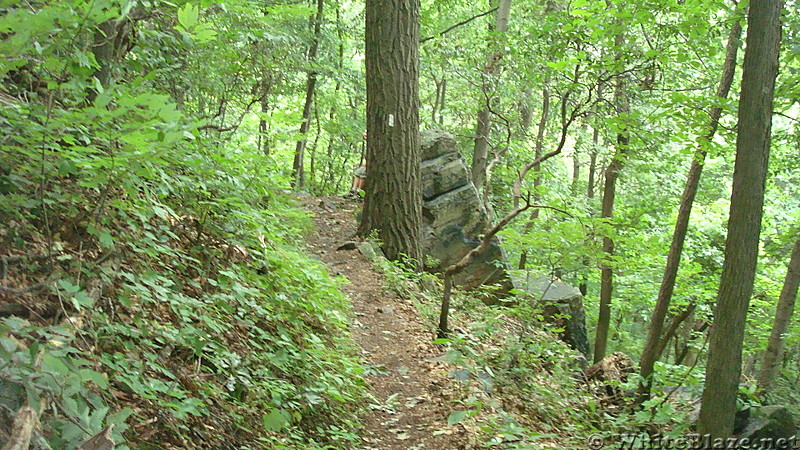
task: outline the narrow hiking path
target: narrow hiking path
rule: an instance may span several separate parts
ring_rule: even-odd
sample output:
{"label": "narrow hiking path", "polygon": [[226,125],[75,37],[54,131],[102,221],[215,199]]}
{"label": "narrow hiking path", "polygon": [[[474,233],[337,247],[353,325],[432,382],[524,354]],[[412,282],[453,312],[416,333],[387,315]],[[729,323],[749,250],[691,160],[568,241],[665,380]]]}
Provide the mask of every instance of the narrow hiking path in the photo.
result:
{"label": "narrow hiking path", "polygon": [[334,197],[307,199],[304,205],[315,214],[316,231],[308,237],[311,249],[330,269],[333,274],[344,276],[351,282],[342,289],[351,299],[355,316],[351,333],[354,340],[362,348],[362,356],[368,365],[374,368],[367,378],[370,390],[376,401],[363,418],[364,428],[362,435],[364,449],[454,449],[471,448],[468,429],[460,424],[449,426],[446,421],[454,406],[447,401],[458,396],[458,387],[455,381],[448,377],[448,366],[441,360],[442,350],[431,343],[433,336],[418,314],[412,300],[400,298],[384,288],[385,278],[358,249],[337,250],[340,246],[353,238],[356,231],[356,214],[361,206],[360,202]]}

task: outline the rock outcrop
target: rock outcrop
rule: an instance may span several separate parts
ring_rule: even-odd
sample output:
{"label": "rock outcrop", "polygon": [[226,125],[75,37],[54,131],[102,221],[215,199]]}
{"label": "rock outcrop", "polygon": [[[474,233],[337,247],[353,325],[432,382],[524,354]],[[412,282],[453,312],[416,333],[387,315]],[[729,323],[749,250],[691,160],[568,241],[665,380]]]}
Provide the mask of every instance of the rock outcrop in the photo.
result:
{"label": "rock outcrop", "polygon": [[537,303],[542,307],[544,317],[558,328],[564,330],[558,334],[561,339],[573,348],[579,351],[585,356],[589,357],[589,344],[585,321],[585,311],[583,305],[583,297],[579,290],[559,280],[548,277],[533,277],[529,274],[525,276],[515,276],[513,279],[516,289],[523,290],[529,293],[533,301]]}
{"label": "rock outcrop", "polygon": [[[469,171],[453,137],[447,132],[439,130],[429,130],[420,132],[422,189],[423,193],[423,242],[426,269],[435,272],[441,272],[479,245],[481,235],[488,226],[488,215],[470,178]],[[564,329],[561,338],[574,348],[588,357],[589,352],[582,298],[579,291],[564,283],[546,278],[512,280],[506,257],[499,239],[494,239],[490,248],[476,259],[464,270],[454,277],[454,283],[464,289],[473,289],[485,285],[494,285],[499,288],[493,291],[495,301],[509,295],[513,288],[528,291],[534,299],[544,305],[545,317],[551,317],[558,327]]]}
{"label": "rock outcrop", "polygon": [[[796,423],[792,415],[785,406],[775,405],[768,405],[770,406],[751,407],[748,418],[743,431],[737,436],[741,440],[747,439],[748,445],[763,445],[759,448],[796,448],[797,441],[795,437],[797,430]],[[772,443],[771,447],[765,444],[768,443]],[[777,445],[780,441],[784,445]]]}
{"label": "rock outcrop", "polygon": [[[470,179],[467,166],[457,147],[456,142],[449,133],[439,130],[421,131],[420,140],[422,159],[421,170],[423,190],[423,224],[424,252],[426,256],[425,268],[439,273],[458,261],[481,242],[479,237],[488,224],[488,216]],[[483,285],[500,285],[498,296],[508,295],[512,285],[506,270],[506,256],[496,239],[489,250],[474,260],[472,264],[454,278],[455,284],[466,289],[473,289]]]}

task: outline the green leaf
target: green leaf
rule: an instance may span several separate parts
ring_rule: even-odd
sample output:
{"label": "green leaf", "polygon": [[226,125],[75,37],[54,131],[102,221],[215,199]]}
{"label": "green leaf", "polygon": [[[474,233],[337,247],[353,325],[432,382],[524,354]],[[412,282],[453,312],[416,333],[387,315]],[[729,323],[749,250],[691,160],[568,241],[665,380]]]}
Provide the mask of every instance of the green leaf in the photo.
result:
{"label": "green leaf", "polygon": [[76,293],[72,299],[73,307],[74,305],[77,310],[81,310],[85,308],[91,308],[96,301],[84,292],[84,291],[80,291]]}
{"label": "green leaf", "polygon": [[459,423],[463,421],[468,415],[468,411],[457,410],[450,413],[447,420],[448,425],[454,425]]}
{"label": "green leaf", "polygon": [[262,416],[262,423],[265,429],[269,431],[278,431],[282,429],[285,425],[289,423],[289,419],[287,413],[280,409],[273,409],[270,413]]}
{"label": "green leaf", "polygon": [[178,21],[180,25],[186,29],[190,29],[194,28],[198,21],[199,15],[199,7],[188,3],[178,10]]}
{"label": "green leaf", "polygon": [[114,247],[114,241],[111,235],[108,231],[104,231],[99,233],[98,238],[100,245],[104,248],[108,249]]}
{"label": "green leaf", "polygon": [[58,284],[67,294],[71,295],[76,293],[81,289],[78,285],[73,284],[70,280],[63,279],[58,280]]}

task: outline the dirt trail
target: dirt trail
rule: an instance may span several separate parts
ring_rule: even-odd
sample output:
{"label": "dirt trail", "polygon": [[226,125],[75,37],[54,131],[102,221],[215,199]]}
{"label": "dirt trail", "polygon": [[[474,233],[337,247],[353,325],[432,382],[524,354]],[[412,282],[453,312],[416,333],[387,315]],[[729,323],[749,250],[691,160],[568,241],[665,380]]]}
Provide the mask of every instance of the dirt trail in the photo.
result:
{"label": "dirt trail", "polygon": [[423,324],[411,300],[400,298],[384,290],[385,277],[376,271],[368,259],[358,249],[337,250],[342,244],[354,238],[356,227],[355,213],[362,207],[359,202],[333,197],[306,200],[306,207],[315,213],[316,232],[308,238],[313,252],[327,264],[333,274],[345,276],[351,283],[342,289],[352,300],[355,319],[351,333],[355,341],[362,349],[364,360],[374,369],[368,377],[370,391],[376,400],[363,419],[365,428],[362,433],[364,449],[455,449],[470,448],[467,430],[461,425],[448,426],[447,418],[455,405],[446,403],[456,395],[458,385],[447,376],[448,367],[438,360],[443,352],[430,343],[433,337]]}

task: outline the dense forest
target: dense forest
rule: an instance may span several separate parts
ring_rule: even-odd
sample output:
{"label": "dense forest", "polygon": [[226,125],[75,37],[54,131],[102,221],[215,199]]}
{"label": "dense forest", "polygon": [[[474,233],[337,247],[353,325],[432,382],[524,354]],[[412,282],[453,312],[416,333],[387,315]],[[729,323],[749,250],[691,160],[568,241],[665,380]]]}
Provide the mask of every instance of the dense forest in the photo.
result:
{"label": "dense forest", "polygon": [[[800,415],[800,325],[793,314],[800,278],[800,14],[796,1],[770,0],[307,0],[0,0],[0,443],[4,449],[217,448],[603,448],[798,448],[794,435]],[[577,294],[568,311],[548,307],[548,289],[553,286]],[[451,260],[437,256],[460,219]],[[442,214],[440,193],[464,195]],[[519,280],[547,280],[542,292]]]}

